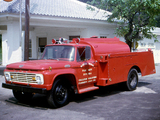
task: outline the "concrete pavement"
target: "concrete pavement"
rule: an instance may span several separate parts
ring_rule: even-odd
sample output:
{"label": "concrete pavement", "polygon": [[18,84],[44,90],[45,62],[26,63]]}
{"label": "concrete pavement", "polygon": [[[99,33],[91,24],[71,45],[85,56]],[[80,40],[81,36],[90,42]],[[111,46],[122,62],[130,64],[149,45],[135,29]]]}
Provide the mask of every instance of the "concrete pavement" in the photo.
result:
{"label": "concrete pavement", "polygon": [[45,120],[43,119],[52,120],[80,120],[84,119],[89,120],[160,120],[160,64],[156,68],[156,74],[140,77],[138,86],[135,91],[124,91],[121,85],[116,85],[110,86],[91,92],[79,95],[76,95],[74,99],[67,105],[61,108],[57,109],[51,109],[46,102],[46,97],[42,95],[35,95],[31,101],[27,103],[22,103],[17,101],[13,96],[11,90],[2,88],[1,85],[4,81],[4,77],[0,76],[0,120]]}

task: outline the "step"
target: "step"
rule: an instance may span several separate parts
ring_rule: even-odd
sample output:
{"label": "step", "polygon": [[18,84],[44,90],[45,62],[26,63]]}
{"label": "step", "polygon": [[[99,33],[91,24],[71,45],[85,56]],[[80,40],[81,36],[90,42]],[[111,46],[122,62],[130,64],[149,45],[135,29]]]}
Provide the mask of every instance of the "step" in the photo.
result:
{"label": "step", "polygon": [[107,84],[108,78],[99,78],[98,82],[97,80],[97,85],[100,86],[106,86]]}
{"label": "step", "polygon": [[79,90],[79,94],[80,94],[91,91],[99,89],[99,87],[93,86],[85,88]]}

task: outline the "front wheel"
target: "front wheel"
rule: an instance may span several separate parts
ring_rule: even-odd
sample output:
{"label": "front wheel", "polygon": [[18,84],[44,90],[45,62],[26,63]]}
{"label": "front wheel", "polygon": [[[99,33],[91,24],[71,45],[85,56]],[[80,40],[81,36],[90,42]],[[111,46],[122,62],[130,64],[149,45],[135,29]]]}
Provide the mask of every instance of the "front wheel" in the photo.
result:
{"label": "front wheel", "polygon": [[66,83],[59,79],[60,80],[56,80],[54,84],[50,93],[49,94],[48,98],[48,102],[50,106],[56,108],[61,107],[65,105],[69,102],[69,92],[68,85]]}
{"label": "front wheel", "polygon": [[128,78],[126,84],[127,84],[127,88],[130,92],[131,91],[135,90],[138,84],[138,77],[137,70],[136,69],[132,69],[129,71]]}

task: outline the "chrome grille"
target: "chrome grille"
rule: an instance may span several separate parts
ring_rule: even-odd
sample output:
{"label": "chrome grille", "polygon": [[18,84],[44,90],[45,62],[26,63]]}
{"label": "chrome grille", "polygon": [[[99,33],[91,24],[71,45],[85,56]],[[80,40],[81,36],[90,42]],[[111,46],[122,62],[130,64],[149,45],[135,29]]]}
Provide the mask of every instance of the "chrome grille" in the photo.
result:
{"label": "chrome grille", "polygon": [[17,72],[14,73],[12,72],[10,73],[11,81],[16,82],[29,83],[33,83],[37,84],[37,81],[32,79],[35,78],[36,75],[35,74],[27,73],[15,73]]}

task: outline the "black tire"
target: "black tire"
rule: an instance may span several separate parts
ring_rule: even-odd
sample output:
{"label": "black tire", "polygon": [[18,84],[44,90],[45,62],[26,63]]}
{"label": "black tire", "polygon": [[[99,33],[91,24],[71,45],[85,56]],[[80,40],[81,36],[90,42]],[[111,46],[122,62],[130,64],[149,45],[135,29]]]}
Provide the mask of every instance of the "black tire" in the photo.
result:
{"label": "black tire", "polygon": [[17,100],[22,102],[26,102],[30,100],[32,99],[30,98],[32,98],[34,94],[32,93],[24,92],[20,91],[12,90],[14,96]]}
{"label": "black tire", "polygon": [[51,107],[56,108],[61,107],[67,104],[68,104],[69,100],[69,85],[67,85],[63,80],[60,79],[56,80],[53,86],[51,91],[50,92],[48,98],[48,103]]}
{"label": "black tire", "polygon": [[127,84],[127,88],[130,92],[131,91],[135,90],[138,84],[138,77],[137,70],[136,69],[132,69],[129,71],[128,78],[126,84]]}

